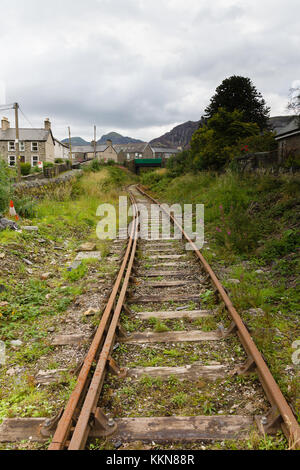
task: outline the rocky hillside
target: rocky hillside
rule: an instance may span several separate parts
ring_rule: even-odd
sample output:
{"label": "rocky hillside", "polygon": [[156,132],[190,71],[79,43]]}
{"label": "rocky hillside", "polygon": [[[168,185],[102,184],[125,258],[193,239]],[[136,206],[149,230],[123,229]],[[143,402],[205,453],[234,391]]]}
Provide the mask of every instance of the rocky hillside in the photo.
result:
{"label": "rocky hillside", "polygon": [[113,144],[120,144],[139,143],[143,143],[143,141],[129,137],[125,137],[115,132],[111,132],[106,135],[103,135],[99,141],[98,139],[98,144],[105,144],[107,140],[111,140]]}
{"label": "rocky hillside", "polygon": [[189,144],[192,136],[195,131],[199,128],[201,121],[192,122],[194,121],[189,121],[177,126],[169,132],[160,137],[157,138],[151,141],[151,145],[166,147],[179,147],[186,148]]}

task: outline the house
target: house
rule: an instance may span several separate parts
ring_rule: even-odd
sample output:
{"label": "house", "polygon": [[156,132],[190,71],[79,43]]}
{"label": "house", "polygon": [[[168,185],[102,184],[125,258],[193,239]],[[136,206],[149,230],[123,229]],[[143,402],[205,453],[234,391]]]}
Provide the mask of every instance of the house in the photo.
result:
{"label": "house", "polygon": [[[34,128],[30,129],[24,128],[19,128],[19,154],[21,163],[29,163],[33,166],[37,166],[38,162],[50,162],[54,163],[55,158],[67,158],[67,147],[62,149],[63,144],[54,138],[51,129],[51,121],[47,118],[44,122],[44,128]],[[9,166],[15,166],[17,161],[16,144],[16,129],[10,127],[10,123],[7,117],[3,117],[1,122],[0,137],[0,157],[6,161],[7,161]]]}
{"label": "house", "polygon": [[280,163],[284,162],[288,157],[300,156],[300,123],[298,117],[294,117],[285,127],[281,127],[277,132],[275,139],[278,143],[278,159]]}
{"label": "house", "polygon": [[148,143],[130,143],[126,144],[120,144],[114,145],[114,147],[120,157],[120,160],[127,161],[128,161],[141,158],[154,158],[153,153],[153,151],[151,147]]}
{"label": "house", "polygon": [[116,162],[120,162],[118,157],[118,153],[112,144],[112,141],[108,140],[106,145],[102,145],[96,144],[96,147],[93,141],[89,146],[72,146],[72,154],[74,159],[80,161],[86,161],[84,160],[94,159],[96,151],[96,158],[101,161],[107,162],[111,160]]}
{"label": "house", "polygon": [[55,144],[55,160],[58,159],[66,160],[70,159],[70,151],[68,145],[65,144],[54,138]]}
{"label": "house", "polygon": [[154,157],[152,158],[161,158],[164,160],[169,158],[181,152],[182,150],[182,148],[171,148],[157,147],[151,146],[152,149]]}
{"label": "house", "polygon": [[[139,158],[153,158],[153,152],[149,144],[145,143],[113,144],[111,140],[108,140],[105,145],[96,144],[96,158],[107,163],[110,160],[123,164],[126,160],[133,160]],[[86,146],[73,146],[72,149],[73,159],[85,161],[83,160],[93,159],[95,154],[95,146],[93,141],[90,145]]]}

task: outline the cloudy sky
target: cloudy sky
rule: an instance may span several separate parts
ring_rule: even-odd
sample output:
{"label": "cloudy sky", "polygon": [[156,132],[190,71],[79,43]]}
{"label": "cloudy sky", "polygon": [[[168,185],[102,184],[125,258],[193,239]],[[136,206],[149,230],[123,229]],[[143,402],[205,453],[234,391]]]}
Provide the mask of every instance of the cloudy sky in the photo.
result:
{"label": "cloudy sky", "polygon": [[[224,78],[236,74],[250,77],[271,108],[271,115],[287,114],[286,108],[290,87],[300,79],[300,36],[299,21],[300,5],[298,0],[80,0],[1,0],[0,33],[0,103],[19,102],[22,110],[33,126],[40,127],[44,117],[50,117],[56,138],[66,138],[68,124],[72,129],[72,134],[91,140],[93,136],[93,125],[97,124],[99,136],[112,130],[148,141],[187,120],[198,120],[216,88]],[[30,127],[22,117],[21,126]],[[12,117],[12,112],[6,111],[7,116]]]}

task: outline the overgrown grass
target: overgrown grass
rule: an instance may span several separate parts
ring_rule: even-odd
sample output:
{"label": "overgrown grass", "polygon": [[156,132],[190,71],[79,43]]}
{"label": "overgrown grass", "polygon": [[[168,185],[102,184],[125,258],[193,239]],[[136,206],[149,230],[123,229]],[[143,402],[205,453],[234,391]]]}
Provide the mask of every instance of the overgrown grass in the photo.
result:
{"label": "overgrown grass", "polygon": [[[159,199],[164,202],[185,204],[198,203],[205,205],[205,238],[208,243],[202,250],[205,257],[215,270],[225,286],[271,370],[286,397],[292,402],[300,422],[300,387],[297,366],[292,363],[292,344],[300,338],[299,317],[299,304],[300,296],[297,280],[299,272],[299,223],[300,181],[298,175],[284,175],[276,177],[267,175],[249,174],[244,176],[230,171],[222,175],[210,172],[184,175],[174,178],[166,170],[153,172],[142,176],[142,183]],[[208,291],[202,295],[202,300],[208,304],[213,300],[213,295]],[[238,283],[227,282],[228,279],[237,279]]]}

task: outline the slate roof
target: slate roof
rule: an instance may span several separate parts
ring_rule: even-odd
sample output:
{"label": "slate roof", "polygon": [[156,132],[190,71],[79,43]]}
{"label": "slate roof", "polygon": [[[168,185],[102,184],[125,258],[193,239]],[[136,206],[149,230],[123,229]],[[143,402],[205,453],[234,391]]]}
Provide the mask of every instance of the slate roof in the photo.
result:
{"label": "slate roof", "polygon": [[117,152],[118,153],[122,151],[126,153],[143,153],[148,144],[146,143],[129,143],[127,144],[119,144],[113,145],[113,146]]}
{"label": "slate roof", "polygon": [[[47,141],[49,136],[49,134],[51,131],[43,129],[20,129],[19,132],[20,135],[19,140],[22,141]],[[4,132],[1,128],[0,131],[0,141],[14,141],[16,137],[16,130],[12,128],[9,129],[5,131]]]}
{"label": "slate roof", "polygon": [[172,148],[158,147],[151,146],[152,150],[156,153],[173,153],[173,154],[181,152],[182,151],[176,148]]}
{"label": "slate roof", "polygon": [[294,117],[286,123],[286,125],[279,127],[275,127],[276,135],[276,139],[281,138],[287,135],[288,134],[296,132],[299,132],[300,130],[299,122],[297,118]]}
{"label": "slate roof", "polygon": [[[87,146],[72,146],[72,153],[93,153],[94,151],[94,147],[93,145],[89,145]],[[102,152],[106,150],[108,146],[106,145],[96,145],[96,151],[98,152]]]}

